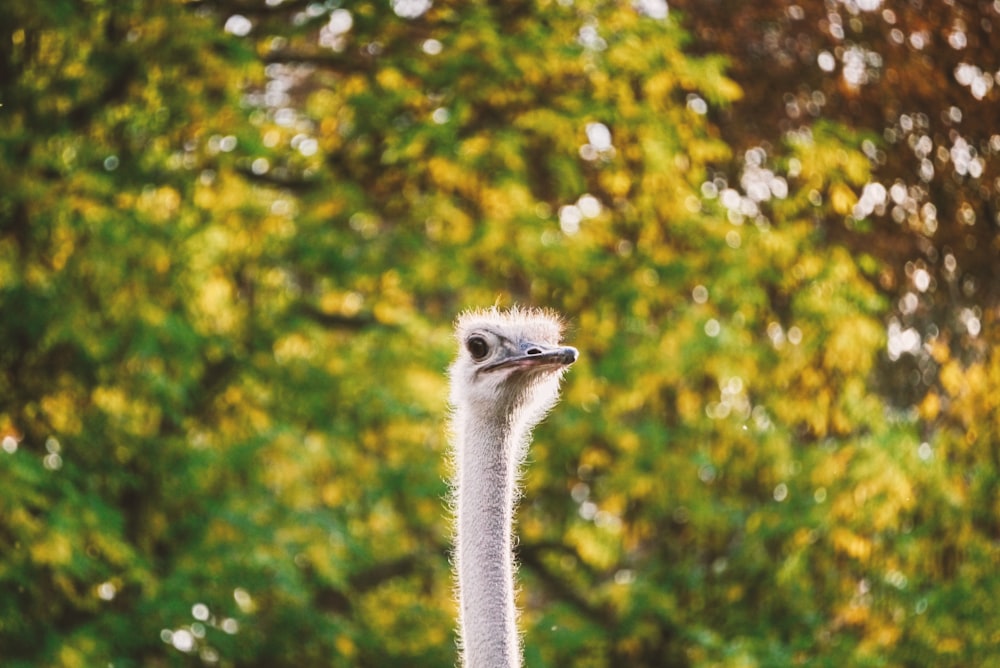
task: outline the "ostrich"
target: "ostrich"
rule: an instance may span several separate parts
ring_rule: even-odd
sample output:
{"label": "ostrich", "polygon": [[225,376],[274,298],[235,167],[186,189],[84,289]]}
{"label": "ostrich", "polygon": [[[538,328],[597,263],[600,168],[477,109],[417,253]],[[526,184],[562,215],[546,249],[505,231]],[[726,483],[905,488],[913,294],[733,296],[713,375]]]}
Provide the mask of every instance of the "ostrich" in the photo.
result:
{"label": "ostrich", "polygon": [[469,668],[505,668],[521,666],[521,651],[514,591],[514,564],[512,552],[512,520],[518,493],[518,472],[526,454],[531,430],[557,401],[561,376],[577,358],[576,348],[559,345],[562,324],[555,314],[545,311],[515,308],[505,311],[494,309],[465,312],[457,321],[458,356],[450,368],[451,429],[454,446],[454,503],[457,515],[454,552],[459,610],[459,633],[463,664]]}

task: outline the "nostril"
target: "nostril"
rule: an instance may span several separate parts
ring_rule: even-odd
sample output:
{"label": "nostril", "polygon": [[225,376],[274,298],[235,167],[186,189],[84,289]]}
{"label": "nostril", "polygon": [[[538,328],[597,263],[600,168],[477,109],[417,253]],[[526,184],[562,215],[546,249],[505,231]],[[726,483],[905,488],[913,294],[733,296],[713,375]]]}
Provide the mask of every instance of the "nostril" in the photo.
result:
{"label": "nostril", "polygon": [[533,348],[529,348],[526,352],[527,355],[538,355],[542,354],[542,352],[539,348],[535,347],[531,347]]}

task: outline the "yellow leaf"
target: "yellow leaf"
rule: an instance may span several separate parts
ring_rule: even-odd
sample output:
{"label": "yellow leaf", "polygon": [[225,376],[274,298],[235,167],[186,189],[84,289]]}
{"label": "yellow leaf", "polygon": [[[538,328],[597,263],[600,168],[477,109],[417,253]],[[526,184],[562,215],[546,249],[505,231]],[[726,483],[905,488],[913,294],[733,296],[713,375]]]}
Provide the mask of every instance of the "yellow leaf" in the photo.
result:
{"label": "yellow leaf", "polygon": [[940,365],[945,363],[950,356],[949,349],[946,343],[940,339],[935,339],[930,345],[930,352],[934,360]]}
{"label": "yellow leaf", "polygon": [[942,368],[939,375],[939,379],[943,388],[952,397],[958,396],[964,387],[964,376],[958,362],[953,360],[946,363]]}
{"label": "yellow leaf", "polygon": [[851,212],[857,201],[855,193],[847,186],[841,183],[837,183],[830,186],[830,203],[833,208],[838,214],[845,215]]}
{"label": "yellow leaf", "polygon": [[870,540],[851,531],[842,527],[838,527],[831,532],[831,539],[835,549],[861,561],[866,561],[871,553],[872,546]]}
{"label": "yellow leaf", "polygon": [[67,537],[60,533],[53,531],[48,534],[44,541],[33,544],[30,548],[32,560],[40,564],[53,565],[65,565],[71,562],[73,552],[71,543]]}
{"label": "yellow leaf", "polygon": [[939,415],[941,404],[940,399],[936,392],[929,392],[924,398],[919,407],[919,414],[922,419],[930,421],[935,419]]}

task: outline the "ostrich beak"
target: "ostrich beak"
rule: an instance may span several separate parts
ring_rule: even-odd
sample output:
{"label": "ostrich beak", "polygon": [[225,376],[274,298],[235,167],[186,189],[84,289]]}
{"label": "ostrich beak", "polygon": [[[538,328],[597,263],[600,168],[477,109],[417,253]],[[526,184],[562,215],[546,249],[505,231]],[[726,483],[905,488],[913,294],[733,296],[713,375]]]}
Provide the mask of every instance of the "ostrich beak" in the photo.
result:
{"label": "ostrich beak", "polygon": [[579,356],[576,348],[569,346],[553,346],[529,342],[521,342],[518,353],[497,361],[484,368],[487,371],[502,368],[539,368],[546,367],[555,368],[567,366],[575,362]]}

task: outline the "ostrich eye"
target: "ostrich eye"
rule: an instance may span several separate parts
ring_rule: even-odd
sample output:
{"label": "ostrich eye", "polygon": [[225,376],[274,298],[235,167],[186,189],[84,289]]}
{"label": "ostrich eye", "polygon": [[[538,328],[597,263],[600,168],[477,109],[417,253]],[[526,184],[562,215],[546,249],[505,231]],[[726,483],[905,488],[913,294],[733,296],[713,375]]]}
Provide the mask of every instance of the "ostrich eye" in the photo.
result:
{"label": "ostrich eye", "polygon": [[472,336],[467,340],[466,345],[467,349],[475,361],[481,361],[489,354],[489,347],[486,340],[481,336]]}

